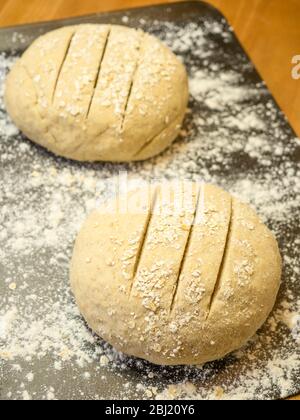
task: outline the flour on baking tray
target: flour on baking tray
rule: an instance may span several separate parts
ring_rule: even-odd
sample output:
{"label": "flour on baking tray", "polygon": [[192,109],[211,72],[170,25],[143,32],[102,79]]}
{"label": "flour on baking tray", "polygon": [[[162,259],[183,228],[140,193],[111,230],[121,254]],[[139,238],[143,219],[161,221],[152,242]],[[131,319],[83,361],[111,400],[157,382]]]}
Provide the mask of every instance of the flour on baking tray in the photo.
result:
{"label": "flour on baking tray", "polygon": [[[185,60],[190,74],[191,101],[186,123],[180,139],[163,155],[146,162],[123,165],[99,164],[80,164],[56,158],[24,139],[4,112],[3,95],[4,77],[15,59],[0,55],[0,192],[0,288],[0,376],[9,374],[16,378],[14,388],[2,397],[24,399],[39,398],[50,399],[59,398],[59,392],[51,385],[46,384],[38,390],[34,388],[34,364],[39,360],[48,359],[45,376],[58,374],[71,364],[76,367],[78,376],[85,382],[96,380],[106,381],[111,374],[121,377],[133,367],[140,373],[140,384],[123,380],[118,398],[203,398],[207,399],[266,398],[276,388],[278,396],[285,396],[295,391],[293,378],[299,373],[300,302],[292,290],[299,277],[299,257],[300,239],[289,241],[289,230],[282,239],[282,231],[293,223],[299,211],[300,189],[299,166],[291,158],[299,149],[299,141],[285,133],[278,119],[279,113],[271,100],[260,102],[267,94],[264,86],[243,83],[242,75],[236,70],[223,68],[222,63],[211,59],[214,52],[207,34],[223,37],[225,42],[230,42],[230,33],[220,24],[206,23],[201,28],[191,23],[183,29],[169,23],[154,23],[167,43]],[[251,203],[280,240],[288,282],[284,287],[277,306],[263,330],[256,335],[246,347],[228,358],[227,362],[196,367],[160,368],[118,353],[91,333],[81,318],[70,292],[68,282],[68,266],[74,238],[83,220],[96,205],[98,199],[109,194],[112,177],[117,175],[119,170],[127,170],[131,177],[171,179],[181,177],[218,184],[240,198]],[[89,398],[99,398],[96,388],[94,394],[90,391]],[[218,371],[228,380],[218,380]],[[195,61],[201,57],[202,68]],[[76,391],[85,396],[79,385]],[[238,374],[232,367],[238,365]],[[190,50],[194,52],[191,57],[187,55]]]}

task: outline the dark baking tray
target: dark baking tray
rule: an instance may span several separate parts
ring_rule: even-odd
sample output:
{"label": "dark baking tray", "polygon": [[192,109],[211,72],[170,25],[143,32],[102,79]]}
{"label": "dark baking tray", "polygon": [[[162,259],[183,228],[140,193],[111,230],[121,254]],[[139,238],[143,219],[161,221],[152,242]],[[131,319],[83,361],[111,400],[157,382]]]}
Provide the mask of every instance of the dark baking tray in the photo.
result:
{"label": "dark baking tray", "polygon": [[[94,360],[83,367],[69,360],[58,370],[53,369],[54,355],[50,353],[42,357],[38,356],[25,360],[18,358],[12,361],[0,358],[0,399],[13,398],[24,398],[24,390],[34,399],[47,398],[53,392],[58,399],[135,398],[149,398],[144,387],[156,386],[159,392],[169,385],[188,381],[193,384],[189,391],[179,392],[178,397],[209,398],[226,396],[227,388],[229,398],[282,398],[300,392],[300,374],[299,365],[290,370],[285,366],[282,373],[283,384],[264,377],[266,367],[272,359],[273,350],[283,357],[299,357],[299,349],[285,325],[279,323],[268,342],[263,338],[271,333],[266,325],[259,333],[258,344],[267,347],[261,354],[257,343],[250,343],[245,351],[247,356],[230,356],[221,361],[209,364],[202,368],[159,368],[133,358],[119,356],[106,367],[99,366],[97,347],[101,347],[106,354],[111,355],[112,349],[97,339],[87,345]],[[214,53],[206,58],[212,64],[216,61],[220,68],[240,73],[242,85],[256,88],[260,94],[251,100],[260,111],[263,119],[268,119],[267,106],[271,107],[276,118],[276,126],[281,134],[279,142],[286,145],[296,136],[270,94],[224,18],[216,9],[202,2],[185,2],[100,14],[44,23],[0,29],[0,51],[8,55],[18,55],[39,35],[61,26],[82,23],[112,23],[140,27],[164,39],[168,31],[176,30],[169,23],[184,30],[192,23],[204,28]],[[76,232],[72,231],[60,249],[66,256],[59,266],[54,268],[47,264],[53,250],[45,248],[34,255],[25,256],[6,253],[5,242],[0,243],[3,250],[0,262],[0,279],[14,276],[17,282],[23,271],[30,271],[29,285],[34,291],[38,287],[46,300],[53,300],[53,294],[60,290],[69,304],[74,304],[68,288],[68,262]],[[141,172],[144,177],[151,179],[156,175],[156,158],[145,164],[121,165],[99,164],[79,164],[58,158],[30,143],[19,134],[12,139],[1,138],[0,157],[4,150],[14,147],[15,142],[24,142],[30,148],[30,152],[16,152],[16,156],[0,166],[1,181],[10,173],[21,183],[27,179],[32,162],[47,166],[53,164],[58,171],[70,166],[75,171],[94,170],[101,178],[102,168],[113,176],[120,170],[126,170],[133,174]],[[186,169],[185,176],[193,179],[198,165],[201,175],[206,168],[218,183],[230,190],[236,178],[256,175],[259,177],[266,169],[258,159],[249,158],[240,151],[226,157],[226,164],[220,172],[209,159],[190,156],[195,166]],[[276,230],[282,253],[288,254],[289,259],[284,268],[283,282],[277,306],[290,294],[289,299],[296,302],[300,295],[299,285],[295,280],[293,268],[299,259],[299,245],[291,246],[299,235],[299,205],[293,217],[281,225],[266,216],[269,225]],[[14,189],[9,196],[4,186],[0,196],[0,206],[10,206],[15,212],[27,198],[21,194],[33,194],[33,200],[42,200],[43,186],[31,191]],[[190,103],[191,112],[184,123],[192,133],[196,124],[193,120],[194,114],[201,113],[208,119],[211,112],[192,97]],[[201,68],[203,59],[193,51],[176,51],[185,62],[190,72],[190,65]],[[299,146],[289,147],[290,167],[299,173]],[[226,37],[222,37],[217,32],[209,33],[206,22],[216,22],[223,27]],[[2,280],[0,287],[2,301],[7,305],[11,291]],[[249,379],[247,372],[253,368],[261,369],[261,376],[257,372],[257,384]],[[74,205],[82,206],[88,197],[83,191],[82,196],[74,197]],[[255,389],[255,393],[245,393],[247,379]],[[272,129],[269,124],[265,133],[272,144]],[[21,301],[29,291],[16,290]],[[248,357],[253,353],[261,361],[258,365]],[[281,165],[281,157],[277,155],[273,165]],[[33,381],[25,379],[29,371],[34,375]],[[214,125],[207,124],[207,134],[214,130]],[[5,349],[5,342],[0,338],[0,351]],[[4,216],[0,214],[0,226],[5,224]],[[291,192],[299,200],[298,189]],[[172,160],[172,149],[167,153],[168,159]],[[82,323],[79,317],[74,317],[74,322]],[[246,103],[241,105],[241,110],[246,107]],[[33,310],[41,309],[33,305]],[[235,396],[234,387],[238,390]],[[193,387],[197,388],[196,394]]]}

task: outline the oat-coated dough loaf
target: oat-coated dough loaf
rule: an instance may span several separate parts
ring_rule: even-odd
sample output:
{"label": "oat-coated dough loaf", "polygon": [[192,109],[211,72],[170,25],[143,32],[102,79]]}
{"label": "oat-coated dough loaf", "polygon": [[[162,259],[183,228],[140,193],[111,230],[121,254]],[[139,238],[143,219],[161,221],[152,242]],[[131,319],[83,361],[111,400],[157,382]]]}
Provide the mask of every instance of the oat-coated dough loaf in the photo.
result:
{"label": "oat-coated dough loaf", "polygon": [[[193,184],[190,198],[182,211],[174,213],[173,204],[174,196],[179,196],[171,184],[164,187],[158,186],[143,211],[124,211],[121,205],[117,213],[107,209],[99,209],[91,214],[79,233],[75,246],[71,267],[71,283],[79,308],[92,329],[119,350],[125,353],[146,359],[157,364],[199,364],[220,358],[245,344],[263,324],[273,307],[279,287],[281,274],[281,259],[276,241],[272,234],[249,206],[240,202],[224,191],[214,186]],[[131,202],[141,192],[137,191],[130,196]]]}
{"label": "oat-coated dough loaf", "polygon": [[186,110],[188,98],[188,81],[184,66],[169,49],[154,37],[141,31],[121,26],[109,25],[93,25],[88,24],[61,28],[43,35],[35,41],[13,67],[6,81],[5,98],[6,107],[13,120],[28,138],[58,155],[81,161],[123,161],[142,160],[158,154],[170,145],[178,135]]}

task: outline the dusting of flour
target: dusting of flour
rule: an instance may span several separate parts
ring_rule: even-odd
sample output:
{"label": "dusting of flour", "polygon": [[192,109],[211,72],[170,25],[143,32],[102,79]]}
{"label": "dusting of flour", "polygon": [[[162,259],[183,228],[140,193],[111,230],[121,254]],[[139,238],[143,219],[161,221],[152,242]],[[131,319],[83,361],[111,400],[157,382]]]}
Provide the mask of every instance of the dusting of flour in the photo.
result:
{"label": "dusting of flour", "polygon": [[[109,398],[152,398],[241,399],[285,397],[300,390],[300,303],[299,280],[300,244],[298,222],[300,197],[299,142],[288,127],[263,84],[254,75],[252,67],[239,49],[235,51],[231,32],[224,22],[200,21],[178,25],[165,22],[152,22],[151,30],[162,38],[185,62],[189,71],[191,98],[181,138],[164,154],[146,162],[122,165],[102,164],[81,164],[57,158],[26,140],[10,121],[4,109],[3,98],[4,79],[15,58],[2,54],[0,60],[0,376],[1,383],[0,399],[42,399],[81,398],[86,399]],[[284,260],[283,284],[276,308],[261,331],[242,349],[222,361],[196,367],[161,368],[120,354],[91,333],[80,316],[69,289],[68,269],[74,238],[87,214],[110,193],[112,179],[121,171],[127,171],[130,177],[170,179],[181,177],[215,183],[253,205],[278,239]],[[148,30],[147,22],[143,20],[139,24]],[[16,43],[21,36],[13,35]],[[232,52],[225,47],[232,44]]]}

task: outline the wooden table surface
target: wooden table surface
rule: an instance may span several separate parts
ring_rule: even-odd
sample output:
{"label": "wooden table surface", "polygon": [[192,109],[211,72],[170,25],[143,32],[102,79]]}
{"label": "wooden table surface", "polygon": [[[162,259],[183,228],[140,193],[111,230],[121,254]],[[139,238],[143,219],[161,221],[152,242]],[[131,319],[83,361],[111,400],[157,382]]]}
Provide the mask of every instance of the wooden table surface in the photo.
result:
{"label": "wooden table surface", "polygon": [[[205,0],[220,9],[234,28],[237,35],[279,104],[287,116],[296,133],[300,138],[300,68],[294,70],[296,77],[299,72],[299,79],[292,78],[292,69],[298,63],[292,64],[293,57],[299,55],[300,64],[300,0]],[[172,2],[167,0],[53,0],[49,1],[41,0],[0,0],[0,26],[6,26],[62,18],[118,9],[123,9],[145,5]]]}

